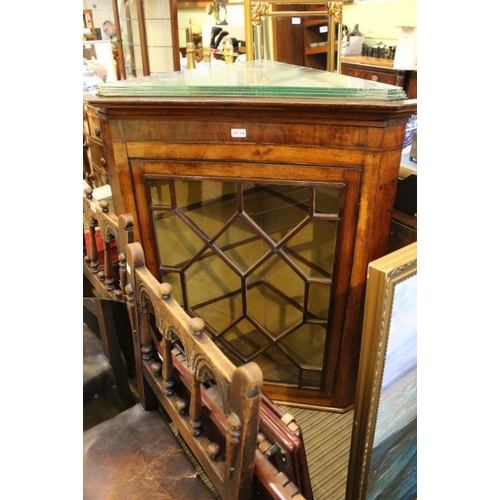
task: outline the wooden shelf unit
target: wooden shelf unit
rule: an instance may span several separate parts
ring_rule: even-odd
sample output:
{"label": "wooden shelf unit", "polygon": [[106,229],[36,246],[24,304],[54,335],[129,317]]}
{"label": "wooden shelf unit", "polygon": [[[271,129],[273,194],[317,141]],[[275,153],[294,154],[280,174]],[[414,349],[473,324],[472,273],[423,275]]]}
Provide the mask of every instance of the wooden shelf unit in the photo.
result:
{"label": "wooden shelf unit", "polygon": [[94,24],[93,17],[93,13],[91,9],[83,9],[83,28],[91,31],[90,35],[86,34],[82,35],[84,40],[98,40],[97,33]]}
{"label": "wooden shelf unit", "polygon": [[[272,18],[273,53],[272,58],[276,61],[323,70],[334,71],[338,65],[337,57],[338,53],[337,33],[341,22],[341,9],[334,13],[329,13],[327,4],[313,3],[309,1],[301,3],[286,3],[282,0],[275,0],[270,2],[272,9],[268,14],[260,14],[261,18],[267,16]],[[250,26],[254,18],[252,9],[256,0],[247,0],[247,5],[246,23]],[[253,29],[247,28],[247,47],[252,45]],[[332,45],[331,54],[329,52],[330,43]],[[329,33],[330,28],[334,33]]]}

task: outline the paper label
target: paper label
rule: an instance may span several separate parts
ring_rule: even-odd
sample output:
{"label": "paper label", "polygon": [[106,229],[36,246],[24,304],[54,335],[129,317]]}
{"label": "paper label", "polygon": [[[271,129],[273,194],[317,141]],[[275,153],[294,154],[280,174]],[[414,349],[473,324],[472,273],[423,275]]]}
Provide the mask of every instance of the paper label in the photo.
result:
{"label": "paper label", "polygon": [[245,138],[246,136],[246,129],[231,129],[231,137],[236,138]]}

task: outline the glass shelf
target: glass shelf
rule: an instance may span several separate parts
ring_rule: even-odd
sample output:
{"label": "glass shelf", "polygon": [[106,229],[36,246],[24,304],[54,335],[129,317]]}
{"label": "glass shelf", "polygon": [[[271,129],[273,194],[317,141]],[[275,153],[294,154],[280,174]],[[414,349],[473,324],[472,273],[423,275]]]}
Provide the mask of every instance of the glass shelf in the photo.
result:
{"label": "glass shelf", "polygon": [[395,86],[324,71],[267,60],[262,60],[208,67],[201,67],[191,70],[170,72],[139,78],[108,83],[97,86],[97,96],[184,96],[201,97],[205,96],[266,97],[353,98],[367,100],[374,99],[388,101],[406,99],[406,95],[403,89]]}

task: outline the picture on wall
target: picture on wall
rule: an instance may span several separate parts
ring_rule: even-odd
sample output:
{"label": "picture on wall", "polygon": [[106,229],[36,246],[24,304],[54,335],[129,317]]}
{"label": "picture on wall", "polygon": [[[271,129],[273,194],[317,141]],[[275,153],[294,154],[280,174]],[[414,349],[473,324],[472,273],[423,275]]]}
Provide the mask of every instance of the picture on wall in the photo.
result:
{"label": "picture on wall", "polygon": [[369,263],[358,382],[355,402],[354,419],[346,497],[349,500],[384,500],[388,499],[413,500],[417,497],[417,242]]}

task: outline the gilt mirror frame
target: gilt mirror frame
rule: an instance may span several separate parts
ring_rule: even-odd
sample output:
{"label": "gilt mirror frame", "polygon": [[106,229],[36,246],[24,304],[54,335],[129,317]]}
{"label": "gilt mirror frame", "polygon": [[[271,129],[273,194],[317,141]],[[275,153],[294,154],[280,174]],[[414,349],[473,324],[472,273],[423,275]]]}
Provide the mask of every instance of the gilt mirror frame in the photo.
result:
{"label": "gilt mirror frame", "polygon": [[417,498],[417,296],[417,244],[416,242],[369,263],[368,270],[363,329],[348,474],[346,500],[369,500],[377,498],[394,498],[412,500]]}

